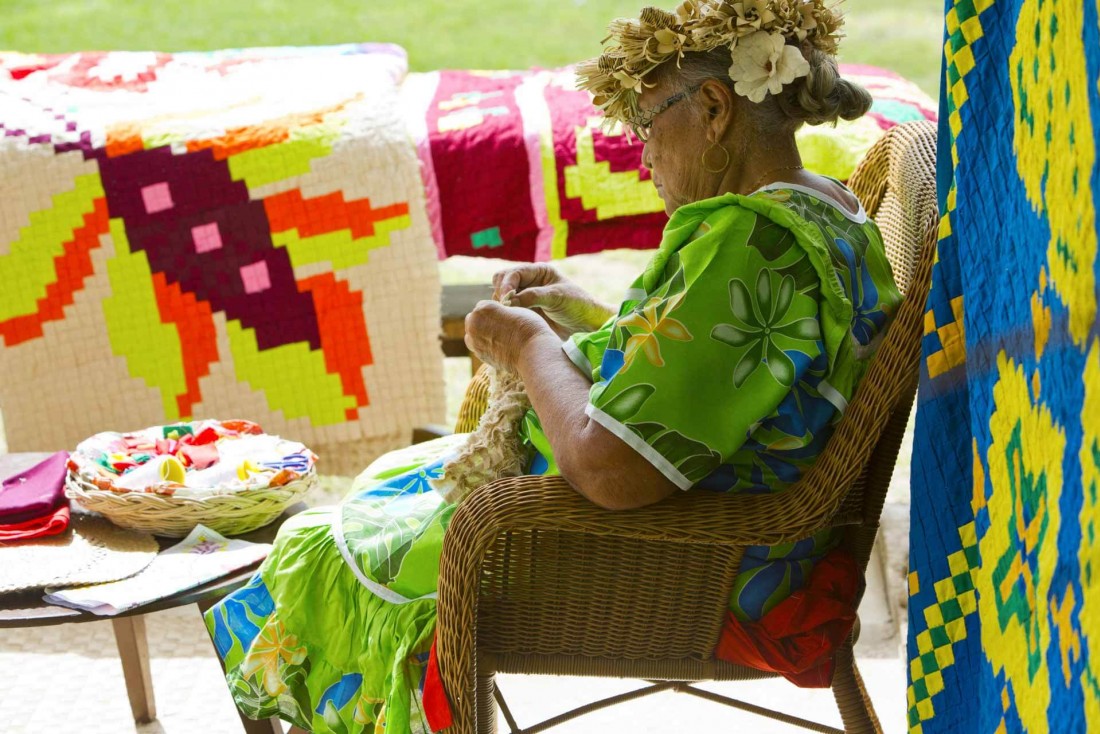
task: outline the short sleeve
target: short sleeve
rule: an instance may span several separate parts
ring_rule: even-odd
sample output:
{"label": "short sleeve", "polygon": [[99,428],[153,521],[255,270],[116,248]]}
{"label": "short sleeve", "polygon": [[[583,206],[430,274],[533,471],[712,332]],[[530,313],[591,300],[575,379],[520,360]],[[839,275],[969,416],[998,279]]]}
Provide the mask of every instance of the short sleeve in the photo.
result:
{"label": "short sleeve", "polygon": [[706,233],[685,243],[666,263],[662,279],[644,298],[612,324],[598,377],[589,395],[588,415],[633,448],[681,489],[688,489],[728,461],[752,433],[758,423],[773,413],[823,349],[818,313],[819,280],[804,252],[799,247],[776,247],[775,238],[785,238],[788,232],[763,216],[737,206],[724,208],[707,219]]}
{"label": "short sleeve", "polygon": [[598,380],[598,368],[610,337],[610,328],[614,319],[609,319],[601,328],[593,332],[578,332],[565,339],[562,343],[562,349],[572,363],[592,381]]}
{"label": "short sleeve", "polygon": [[640,299],[645,298],[645,293],[641,286],[641,278],[637,278],[626,292],[619,308],[619,313],[610,317],[594,332],[579,332],[571,335],[563,341],[562,348],[570,361],[594,383],[601,379],[601,368],[612,329],[617,320],[628,310],[632,309]]}

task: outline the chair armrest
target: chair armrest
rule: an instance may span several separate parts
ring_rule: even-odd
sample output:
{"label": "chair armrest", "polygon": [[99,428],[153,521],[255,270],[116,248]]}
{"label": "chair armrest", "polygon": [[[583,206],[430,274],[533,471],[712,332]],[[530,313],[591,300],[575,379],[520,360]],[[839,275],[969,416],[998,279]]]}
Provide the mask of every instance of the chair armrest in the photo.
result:
{"label": "chair armrest", "polygon": [[699,491],[679,492],[658,503],[634,510],[614,511],[601,508],[579,494],[561,476],[522,476],[498,480],[475,490],[455,513],[447,537],[455,531],[469,532],[486,542],[502,532],[526,530],[552,530],[624,537],[645,540],[737,546],[752,545],[773,545],[803,538],[828,526],[828,514],[808,512],[799,506],[800,499],[797,485],[788,492],[752,495]]}
{"label": "chair armrest", "polygon": [[487,409],[489,400],[489,374],[485,365],[481,365],[476,371],[467,386],[455,426],[454,433],[467,433],[475,430],[483,413]]}

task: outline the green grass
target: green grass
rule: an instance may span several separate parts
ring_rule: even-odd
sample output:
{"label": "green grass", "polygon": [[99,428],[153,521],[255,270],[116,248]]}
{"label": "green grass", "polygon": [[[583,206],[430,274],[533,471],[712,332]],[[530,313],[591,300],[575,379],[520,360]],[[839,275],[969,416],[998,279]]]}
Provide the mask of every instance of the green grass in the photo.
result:
{"label": "green grass", "polygon": [[[596,54],[607,20],[620,15],[634,15],[645,0],[427,0],[421,2],[366,0],[252,0],[0,0],[0,48],[33,52],[64,52],[80,50],[195,50],[268,45],[315,45],[369,41],[391,41],[408,49],[411,69],[468,68],[498,69],[564,65]],[[942,3],[936,0],[846,0],[848,38],[843,47],[843,60],[886,66],[916,81],[933,96],[937,87]],[[673,0],[655,4],[673,6]]]}
{"label": "green grass", "polygon": [[943,3],[929,0],[845,0],[844,6],[847,17],[846,30],[847,37],[841,42],[841,61],[879,66],[895,71],[915,82],[935,100],[938,96],[943,24]]}

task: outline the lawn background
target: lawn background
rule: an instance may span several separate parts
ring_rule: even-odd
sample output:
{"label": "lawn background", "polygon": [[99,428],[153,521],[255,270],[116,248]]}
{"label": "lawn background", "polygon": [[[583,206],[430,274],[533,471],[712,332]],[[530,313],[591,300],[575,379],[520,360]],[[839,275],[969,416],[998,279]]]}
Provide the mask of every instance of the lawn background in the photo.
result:
{"label": "lawn background", "polygon": [[[207,50],[231,47],[286,45],[316,45],[369,41],[397,43],[407,49],[412,71],[446,68],[508,69],[564,65],[597,54],[607,21],[616,16],[635,15],[643,0],[416,0],[315,0],[311,3],[279,0],[0,0],[0,49],[51,53],[85,50]],[[842,6],[848,18],[847,37],[841,48],[841,60],[889,67],[918,83],[933,97],[937,87],[943,4],[938,0],[847,0]]]}

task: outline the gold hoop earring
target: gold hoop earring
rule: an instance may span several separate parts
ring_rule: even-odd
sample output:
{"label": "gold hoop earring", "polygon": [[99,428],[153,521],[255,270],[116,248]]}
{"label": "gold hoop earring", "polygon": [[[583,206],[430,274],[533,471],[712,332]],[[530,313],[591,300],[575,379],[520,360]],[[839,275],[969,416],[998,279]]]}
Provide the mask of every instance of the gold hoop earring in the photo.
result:
{"label": "gold hoop earring", "polygon": [[[731,158],[729,151],[724,146],[717,142],[714,142],[705,150],[701,157],[701,164],[704,171],[711,173],[722,173],[730,166]],[[724,163],[718,168],[712,168],[707,165],[707,160],[710,152],[716,147],[724,153],[725,157]]]}

